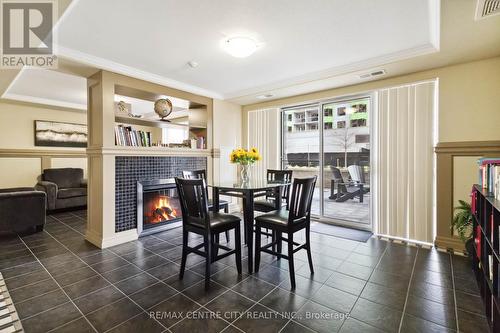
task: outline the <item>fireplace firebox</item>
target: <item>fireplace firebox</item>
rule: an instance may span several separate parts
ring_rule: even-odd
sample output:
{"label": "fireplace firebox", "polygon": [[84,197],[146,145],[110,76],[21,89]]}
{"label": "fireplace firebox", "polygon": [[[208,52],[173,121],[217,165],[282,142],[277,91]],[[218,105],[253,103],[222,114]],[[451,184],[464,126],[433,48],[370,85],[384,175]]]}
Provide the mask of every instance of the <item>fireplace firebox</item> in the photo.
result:
{"label": "fireplace firebox", "polygon": [[174,179],[162,179],[160,180],[154,180],[137,182],[137,227],[139,236],[150,234],[169,229],[173,223],[178,222],[182,219],[181,209],[176,186]]}

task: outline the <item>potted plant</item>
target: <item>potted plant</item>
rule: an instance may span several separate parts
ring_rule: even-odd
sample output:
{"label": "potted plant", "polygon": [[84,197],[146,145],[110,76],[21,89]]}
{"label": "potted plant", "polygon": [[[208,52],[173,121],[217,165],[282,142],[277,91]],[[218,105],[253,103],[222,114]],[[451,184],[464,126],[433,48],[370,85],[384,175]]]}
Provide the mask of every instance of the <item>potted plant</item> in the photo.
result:
{"label": "potted plant", "polygon": [[248,167],[262,158],[260,154],[256,148],[252,148],[248,150],[246,150],[239,148],[232,151],[230,157],[230,162],[242,165],[241,166],[241,178],[243,183],[248,183],[249,179],[249,172]]}
{"label": "potted plant", "polygon": [[456,230],[461,240],[465,243],[465,247],[469,256],[471,256],[473,252],[474,241],[473,240],[473,215],[471,209],[471,205],[463,200],[459,200],[459,205],[454,208],[455,212],[451,226],[452,230]]}

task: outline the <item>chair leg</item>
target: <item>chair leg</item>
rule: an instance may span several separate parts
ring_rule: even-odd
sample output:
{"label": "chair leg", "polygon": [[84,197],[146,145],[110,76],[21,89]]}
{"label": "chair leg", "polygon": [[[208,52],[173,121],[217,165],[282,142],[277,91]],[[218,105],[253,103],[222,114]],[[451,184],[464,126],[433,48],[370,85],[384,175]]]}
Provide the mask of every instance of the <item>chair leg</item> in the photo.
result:
{"label": "chair leg", "polygon": [[308,259],[310,271],[311,274],[314,274],[313,264],[312,259],[310,243],[310,227],[308,226],[305,231],[306,231],[306,248]]}
{"label": "chair leg", "polygon": [[289,269],[290,277],[291,289],[294,290],[296,286],[295,279],[294,265],[293,246],[293,232],[288,233],[288,253]]}
{"label": "chair leg", "polygon": [[188,232],[183,230],[183,237],[182,254],[180,271],[179,275],[179,279],[183,280],[183,277],[185,269],[187,257],[188,239]]}
{"label": "chair leg", "polygon": [[242,261],[241,256],[242,258],[241,251],[241,240],[240,225],[238,224],[235,229],[235,239],[236,259],[236,263],[238,274],[241,275],[242,273]]}
{"label": "chair leg", "polygon": [[[230,241],[230,237],[229,230],[225,232],[226,242],[229,243]],[[225,205],[227,206],[224,206],[224,213],[229,213],[229,208],[228,210],[229,205]]]}
{"label": "chair leg", "polygon": [[206,258],[205,263],[206,267],[205,268],[205,290],[208,290],[210,286],[210,271],[212,259],[212,246],[213,248],[212,241],[212,235],[205,235],[204,238],[204,242],[205,254]]}
{"label": "chair leg", "polygon": [[255,266],[254,270],[256,274],[259,270],[261,253],[261,230],[260,226],[256,225],[256,230],[255,249],[255,263],[254,261]]}
{"label": "chair leg", "polygon": [[[282,254],[282,233],[278,231],[276,231],[277,247],[277,252],[280,254]],[[278,256],[277,260],[280,260],[281,258],[282,257]]]}
{"label": "chair leg", "polygon": [[220,234],[218,233],[216,234],[215,235],[215,241],[213,245],[213,261],[215,261],[215,259],[217,256],[219,252],[218,244],[220,243]]}
{"label": "chair leg", "polygon": [[275,230],[272,230],[272,238],[271,240],[273,244],[272,246],[272,251],[275,252],[276,250],[276,244],[274,244],[276,242],[277,238],[276,236],[277,234]]}

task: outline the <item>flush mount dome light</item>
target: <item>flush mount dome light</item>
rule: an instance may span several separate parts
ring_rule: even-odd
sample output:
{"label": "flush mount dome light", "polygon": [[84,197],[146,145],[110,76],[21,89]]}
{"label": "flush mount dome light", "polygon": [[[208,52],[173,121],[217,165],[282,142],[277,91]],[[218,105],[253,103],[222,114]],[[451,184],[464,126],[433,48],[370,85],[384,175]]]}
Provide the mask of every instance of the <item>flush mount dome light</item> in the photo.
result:
{"label": "flush mount dome light", "polygon": [[249,56],[257,50],[258,46],[256,41],[248,37],[234,37],[224,40],[224,48],[226,52],[235,57],[240,58],[244,58]]}

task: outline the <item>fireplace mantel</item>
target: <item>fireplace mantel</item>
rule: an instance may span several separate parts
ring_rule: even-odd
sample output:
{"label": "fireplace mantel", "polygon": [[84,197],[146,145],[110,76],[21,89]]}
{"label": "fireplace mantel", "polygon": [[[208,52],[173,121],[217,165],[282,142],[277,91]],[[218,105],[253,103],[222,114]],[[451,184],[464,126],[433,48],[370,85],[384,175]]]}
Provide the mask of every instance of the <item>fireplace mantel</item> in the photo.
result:
{"label": "fireplace mantel", "polygon": [[94,155],[103,155],[126,156],[162,156],[185,157],[183,156],[192,157],[213,157],[213,151],[208,149],[175,148],[159,147],[136,147],[120,146],[122,147],[98,148],[87,148],[87,155],[91,156]]}

